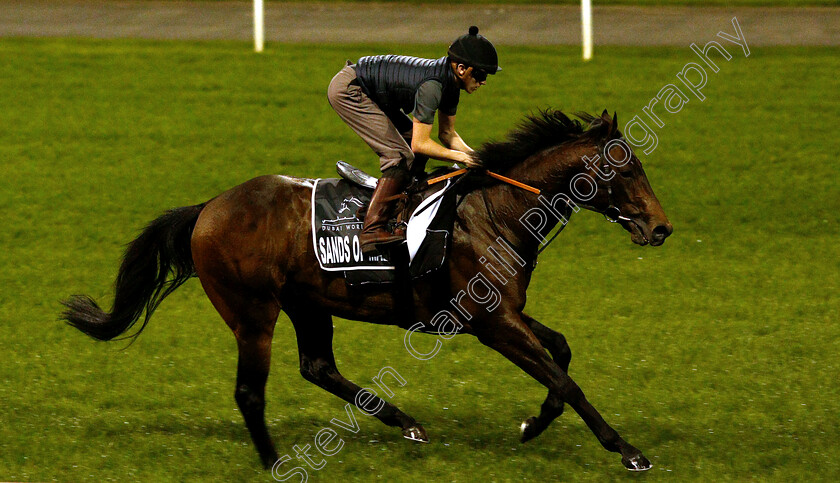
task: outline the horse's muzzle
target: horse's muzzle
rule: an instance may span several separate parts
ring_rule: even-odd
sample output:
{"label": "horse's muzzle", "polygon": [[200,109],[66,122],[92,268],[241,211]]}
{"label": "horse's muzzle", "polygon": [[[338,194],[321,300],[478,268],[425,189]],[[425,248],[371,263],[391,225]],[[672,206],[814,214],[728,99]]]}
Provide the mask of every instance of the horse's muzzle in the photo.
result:
{"label": "horse's muzzle", "polygon": [[666,224],[657,226],[652,230],[650,238],[650,242],[651,246],[659,246],[663,244],[666,238],[672,234],[673,230],[672,224],[668,223]]}

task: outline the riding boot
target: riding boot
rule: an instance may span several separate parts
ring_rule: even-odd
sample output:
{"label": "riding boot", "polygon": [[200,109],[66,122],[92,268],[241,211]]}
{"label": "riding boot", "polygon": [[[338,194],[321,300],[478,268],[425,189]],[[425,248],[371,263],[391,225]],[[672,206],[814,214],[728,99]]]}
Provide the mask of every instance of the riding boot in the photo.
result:
{"label": "riding boot", "polygon": [[405,233],[395,234],[387,230],[387,224],[390,218],[398,196],[408,184],[409,178],[407,170],[402,167],[394,167],[386,170],[378,182],[365,215],[363,228],[359,238],[362,252],[367,255],[375,253],[378,247],[401,242],[405,240]]}
{"label": "riding boot", "polygon": [[419,153],[415,153],[413,162],[410,169],[410,174],[412,178],[422,178],[426,176],[425,170],[427,163],[430,158],[427,156]]}

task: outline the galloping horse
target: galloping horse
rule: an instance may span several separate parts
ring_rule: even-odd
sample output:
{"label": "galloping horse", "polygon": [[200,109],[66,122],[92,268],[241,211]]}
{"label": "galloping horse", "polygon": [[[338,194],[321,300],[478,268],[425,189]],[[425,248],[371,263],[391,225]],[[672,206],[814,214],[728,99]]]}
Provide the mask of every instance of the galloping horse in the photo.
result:
{"label": "galloping horse", "polygon": [[[296,331],[302,377],[354,405],[360,387],[342,376],[335,365],[332,344],[332,316],[406,328],[444,312],[460,326],[458,332],[476,336],[479,341],[500,353],[549,389],[539,415],[522,422],[520,439],[524,442],[541,434],[569,403],[608,451],[620,453],[625,468],[638,471],[652,467],[646,457],[607,424],[567,373],[572,354],[564,337],[522,312],[541,236],[557,224],[560,218],[539,215],[542,225],[535,230],[533,216],[539,210],[560,207],[570,213],[582,207],[605,215],[628,231],[634,244],[660,246],[673,230],[651,188],[638,158],[623,140],[616,117],[577,114],[584,124],[558,111],[543,111],[526,119],[504,142],[487,143],[474,154],[483,167],[541,190],[539,196],[477,173],[460,186],[462,198],[455,216],[452,247],[440,279],[416,281],[411,288],[384,286],[351,289],[337,273],[322,271],[316,261],[310,224],[312,180],[277,175],[254,178],[202,204],[174,209],[153,221],[128,247],[117,276],[114,306],[106,313],[88,296],[73,296],[67,301],[63,319],[98,340],[110,340],[128,331],[146,311],[141,327],[128,337],[138,336],[161,301],[191,277],[197,275],[209,299],[237,338],[239,354],[235,398],[263,464],[269,469],[279,458],[264,421],[264,390],[269,371],[273,330],[281,310],[286,312]],[[428,442],[425,431],[415,420],[390,403],[373,396],[366,404],[381,407],[375,416],[387,425],[401,428],[405,437]],[[499,294],[491,310],[480,297],[463,295],[479,272],[485,281],[494,281]],[[501,241],[514,262],[495,266],[486,261],[487,248]],[[413,308],[404,310],[406,299]]]}

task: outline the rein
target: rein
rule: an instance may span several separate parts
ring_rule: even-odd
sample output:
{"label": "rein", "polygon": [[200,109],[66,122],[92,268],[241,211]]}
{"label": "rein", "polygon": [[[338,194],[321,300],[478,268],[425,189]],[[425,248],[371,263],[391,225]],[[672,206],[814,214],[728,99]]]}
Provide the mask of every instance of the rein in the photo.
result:
{"label": "rein", "polygon": [[[539,189],[488,170],[483,170],[484,174],[488,175],[503,182],[538,195],[542,192]],[[499,229],[497,225],[488,199],[486,193],[486,187],[482,187],[482,197],[493,231],[497,234],[510,246],[515,246],[504,235]],[[440,176],[430,179],[426,181],[427,186],[467,173],[468,169],[462,168]],[[559,234],[565,226],[564,223],[559,230],[554,235],[549,242],[537,250],[534,257],[534,266],[536,263],[536,256],[540,254]],[[444,193],[449,190],[454,188],[457,184],[466,178],[461,178],[445,189]],[[458,202],[458,206],[463,199],[463,198]]]}
{"label": "rein", "polygon": [[[542,192],[537,188],[532,187],[526,184],[490,171],[484,170],[487,175],[516,187],[526,190],[538,195]],[[493,210],[486,194],[486,187],[482,187],[482,197],[493,231],[503,238],[509,245],[514,246],[504,235],[498,227],[493,214]],[[536,249],[534,256],[534,265],[536,265],[536,259],[557,237],[563,230],[567,223],[563,223],[561,219],[560,227],[554,234],[545,244]],[[448,178],[466,173],[467,169],[461,169],[448,174],[428,181],[431,184]],[[615,208],[616,212],[619,209]]]}
{"label": "rein", "polygon": [[[526,184],[504,176],[484,169],[484,173],[494,178],[522,189],[532,192],[536,194],[540,194],[540,190]],[[465,167],[438,177],[427,180],[427,185],[431,185],[444,180],[467,173],[468,170]]]}
{"label": "rein", "polygon": [[567,224],[567,222],[562,222],[562,219],[561,222],[560,227],[549,240],[537,250],[537,255],[541,254],[557,237],[564,229]]}
{"label": "rein", "polygon": [[[612,183],[607,183],[608,202],[608,206],[602,213],[606,220],[612,223],[617,223],[621,221],[636,223],[633,219],[622,215],[620,209],[614,204],[613,199]],[[504,239],[509,245],[513,246],[507,239],[499,229],[494,218],[492,209],[486,193],[486,188],[482,187],[482,197],[488,214],[488,218],[494,231]],[[532,192],[536,194],[540,194],[540,190],[517,181],[486,170],[486,174],[512,185]],[[543,244],[536,250],[534,258],[534,263],[536,263],[536,259],[557,237],[565,228],[567,222],[561,221],[560,226],[551,237],[548,241]],[[445,179],[465,173],[467,169],[462,169],[429,181],[429,184]]]}
{"label": "rein", "polygon": [[539,195],[541,190],[515,180],[506,177],[490,171],[486,171],[486,175],[487,174],[494,178],[517,187],[521,188]]}

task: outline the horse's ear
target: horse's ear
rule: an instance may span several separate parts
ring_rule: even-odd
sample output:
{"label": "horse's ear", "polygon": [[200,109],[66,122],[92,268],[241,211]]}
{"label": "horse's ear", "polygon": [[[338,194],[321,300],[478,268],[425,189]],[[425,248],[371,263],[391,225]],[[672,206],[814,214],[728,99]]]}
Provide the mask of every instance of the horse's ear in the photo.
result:
{"label": "horse's ear", "polygon": [[602,113],[601,118],[605,120],[609,121],[609,116],[608,111],[609,110],[605,109],[604,110]]}
{"label": "horse's ear", "polygon": [[617,118],[617,112],[614,112],[613,118],[612,118],[610,134],[612,135],[616,133],[618,130],[618,126],[619,126]]}

